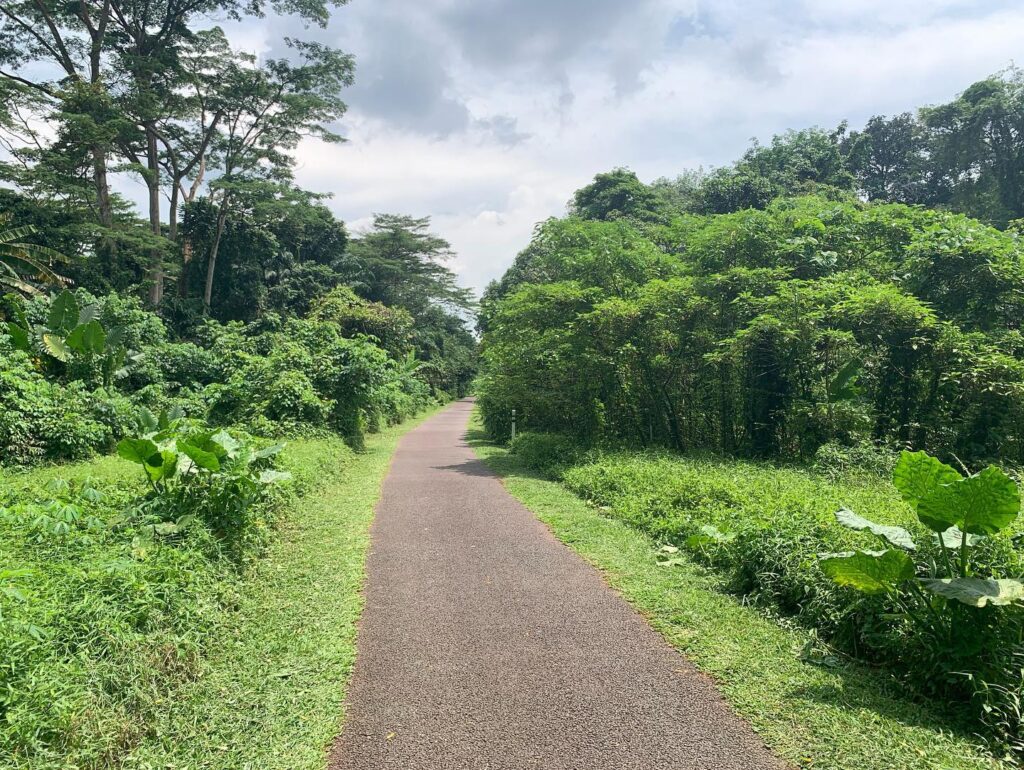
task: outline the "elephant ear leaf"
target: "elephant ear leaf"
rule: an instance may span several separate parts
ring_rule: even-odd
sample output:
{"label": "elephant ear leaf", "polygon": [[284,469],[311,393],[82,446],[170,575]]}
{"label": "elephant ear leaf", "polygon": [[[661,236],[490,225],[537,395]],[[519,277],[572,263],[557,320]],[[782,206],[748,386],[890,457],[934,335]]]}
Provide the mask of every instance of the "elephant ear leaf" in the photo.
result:
{"label": "elephant ear leaf", "polygon": [[140,439],[126,438],[120,441],[117,446],[117,454],[123,458],[141,465],[145,467],[163,465],[163,460],[158,447],[153,441],[144,438]]}
{"label": "elephant ear leaf", "polygon": [[292,474],[288,472],[274,470],[266,470],[261,473],[259,479],[261,484],[274,484],[286,481],[292,479]]}
{"label": "elephant ear leaf", "polygon": [[884,551],[856,551],[830,555],[822,557],[819,561],[822,571],[838,584],[854,588],[866,594],[881,594],[893,591],[899,583],[915,578],[915,566],[910,556],[902,551],[889,549]]}
{"label": "elephant ear leaf", "polygon": [[178,450],[185,455],[199,468],[209,471],[220,471],[220,462],[217,456],[214,452],[205,450],[198,447],[191,443],[179,440],[177,443]]}
{"label": "elephant ear leaf", "polygon": [[141,465],[151,481],[156,482],[168,479],[174,476],[177,470],[178,458],[177,453],[169,449],[161,450],[151,439],[137,439],[127,438],[120,441],[117,446],[118,455],[126,459]]}
{"label": "elephant ear leaf", "polygon": [[68,332],[77,325],[80,314],[79,307],[74,295],[66,289],[54,299],[50,308],[47,326],[55,332]]}
{"label": "elephant ear leaf", "polygon": [[847,528],[857,531],[862,531],[866,530],[877,536],[882,538],[891,545],[900,548],[910,551],[916,550],[916,546],[910,533],[902,527],[881,525],[860,516],[848,508],[843,508],[835,514],[838,522]]}
{"label": "elephant ear leaf", "polygon": [[963,532],[956,526],[953,526],[941,533],[934,533],[935,542],[946,548],[954,550],[960,549],[963,545],[964,538],[966,538],[968,547],[972,547],[982,541],[984,537],[979,535],[967,534]]}
{"label": "elephant ear leaf", "polygon": [[971,577],[961,577],[950,579],[922,579],[922,584],[930,591],[947,599],[955,600],[973,607],[983,607],[987,605],[1004,606],[1024,600],[1024,582],[1008,579],[987,579]]}
{"label": "elephant ear leaf", "polygon": [[977,535],[992,535],[1007,527],[1017,518],[1020,508],[1020,494],[1016,483],[999,468],[990,466],[978,474],[960,479],[955,483],[938,487],[921,500],[918,511],[919,518],[929,527],[941,532],[954,525],[965,533]]}
{"label": "elephant ear leaf", "polygon": [[94,319],[90,321],[84,326],[83,343],[86,350],[95,354],[99,354],[103,352],[106,342],[106,334],[100,322]]}
{"label": "elephant ear leaf", "polygon": [[27,328],[20,326],[14,322],[8,322],[6,325],[7,332],[15,349],[23,351],[30,351],[29,332]]}
{"label": "elephant ear leaf", "polygon": [[42,334],[42,339],[43,345],[47,352],[56,359],[62,362],[67,362],[71,356],[71,349],[60,335],[47,332]]}
{"label": "elephant ear leaf", "polygon": [[[963,477],[956,470],[924,452],[915,452],[903,451],[893,471],[893,483],[903,498],[915,512],[919,512],[920,501],[940,487],[958,481]],[[954,522],[949,522],[935,531],[944,531]]]}

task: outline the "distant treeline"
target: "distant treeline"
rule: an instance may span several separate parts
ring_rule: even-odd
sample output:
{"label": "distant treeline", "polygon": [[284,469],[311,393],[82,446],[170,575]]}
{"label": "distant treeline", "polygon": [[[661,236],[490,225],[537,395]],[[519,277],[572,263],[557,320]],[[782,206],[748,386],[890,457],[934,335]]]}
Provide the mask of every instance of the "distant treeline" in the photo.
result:
{"label": "distant treeline", "polygon": [[974,85],[948,105],[890,119],[875,118],[860,132],[807,130],[776,137],[769,146],[754,145],[733,167],[644,184],[623,168],[599,176],[572,198],[569,217],[545,222],[506,274],[486,291],[480,321],[483,332],[481,398],[488,426],[497,435],[507,434],[509,410],[517,408],[521,427],[571,434],[585,441],[714,450],[738,455],[799,458],[829,442],[912,446],[970,461],[1024,462],[1024,245],[1015,220],[1024,214],[1024,82],[1018,70]]}

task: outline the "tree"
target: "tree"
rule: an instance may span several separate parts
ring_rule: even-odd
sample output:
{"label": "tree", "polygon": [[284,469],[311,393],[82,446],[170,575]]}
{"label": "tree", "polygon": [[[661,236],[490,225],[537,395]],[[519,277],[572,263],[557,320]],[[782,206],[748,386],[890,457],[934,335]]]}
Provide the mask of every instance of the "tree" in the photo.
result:
{"label": "tree", "polygon": [[951,206],[1001,226],[1024,215],[1024,71],[1012,67],[1000,75],[973,84],[957,99],[947,104],[921,110],[921,118],[930,131],[936,170],[949,187]]}
{"label": "tree", "polygon": [[322,44],[288,40],[288,44],[299,56],[298,64],[284,59],[270,60],[262,67],[256,67],[255,57],[239,55],[226,70],[218,103],[223,129],[213,147],[222,173],[212,186],[218,209],[216,229],[208,257],[203,296],[204,308],[210,309],[219,248],[226,221],[237,193],[268,178],[287,179],[293,159],[289,154],[303,137],[313,136],[327,142],[339,142],[343,139],[327,127],[347,109],[339,92],[352,83],[353,57]]}
{"label": "tree", "polygon": [[623,218],[651,222],[663,219],[664,215],[662,200],[656,192],[639,180],[635,173],[625,168],[616,168],[609,172],[597,174],[592,183],[578,190],[574,195],[569,207],[570,213],[583,219],[606,220]]}
{"label": "tree", "polygon": [[789,195],[810,192],[816,186],[822,185],[848,190],[853,188],[854,181],[846,166],[841,147],[841,140],[847,125],[843,123],[836,130],[829,132],[816,127],[797,131],[791,130],[773,137],[770,145],[764,146],[755,142],[737,164],[737,169],[742,172],[769,180],[780,194]]}
{"label": "tree", "polygon": [[850,169],[856,178],[861,192],[870,200],[906,203],[926,203],[929,199],[928,179],[929,175],[928,137],[924,128],[911,113],[904,113],[888,119],[883,116],[873,116],[861,131],[852,131],[841,144]]}
{"label": "tree", "polygon": [[[325,25],[329,6],[344,4],[343,0],[154,0],[142,4],[120,0],[84,0],[74,3],[59,3],[54,0],[17,0],[0,5],[0,82],[20,87],[11,93],[36,116],[65,127],[67,155],[80,165],[88,159],[94,192],[87,204],[95,207],[104,245],[113,249],[116,204],[109,188],[108,169],[113,155],[121,156],[144,181],[148,190],[147,217],[152,238],[148,246],[149,298],[154,305],[162,299],[166,256],[176,249],[178,201],[194,199],[209,168],[210,147],[223,113],[218,103],[237,97],[238,77],[225,77],[224,68],[239,69],[238,57],[232,57],[219,30],[196,30],[197,21],[219,16],[234,19],[271,9]],[[350,78],[351,64],[338,53],[331,63],[340,65],[338,78]],[[163,231],[162,195],[170,198],[169,230]],[[292,42],[305,58],[321,46]],[[282,62],[268,64],[270,81],[282,75]],[[291,113],[296,108],[303,85],[293,91]],[[38,131],[29,140],[43,147]],[[191,250],[186,246],[182,257],[191,259]]]}
{"label": "tree", "polygon": [[347,280],[366,298],[386,304],[404,307],[416,315],[436,305],[453,312],[467,312],[473,304],[470,292],[457,285],[455,274],[443,263],[454,256],[447,241],[429,232],[430,219],[388,214],[375,214],[370,230],[352,242],[341,268]]}

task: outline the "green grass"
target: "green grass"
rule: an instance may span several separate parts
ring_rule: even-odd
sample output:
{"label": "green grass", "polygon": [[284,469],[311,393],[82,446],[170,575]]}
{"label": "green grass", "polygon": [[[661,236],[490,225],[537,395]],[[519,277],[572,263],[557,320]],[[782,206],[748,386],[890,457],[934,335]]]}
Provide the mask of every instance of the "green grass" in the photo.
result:
{"label": "green grass", "polygon": [[477,421],[472,437],[477,452],[504,480],[506,488],[536,514],[557,537],[602,571],[608,583],[634,605],[664,637],[701,669],[712,676],[735,711],[747,720],[777,754],[801,767],[853,770],[1005,768],[1009,766],[988,757],[978,741],[965,730],[955,730],[957,716],[904,698],[896,682],[881,672],[844,661],[830,668],[801,661],[800,652],[812,637],[798,629],[784,627],[751,607],[744,606],[724,591],[721,580],[684,556],[675,567],[660,567],[656,542],[622,521],[607,517],[560,484],[541,478],[504,449],[485,442]]}
{"label": "green grass", "polygon": [[321,476],[311,492],[291,505],[284,529],[255,574],[241,588],[241,605],[203,665],[199,680],[177,692],[160,717],[154,738],[141,747],[124,767],[253,770],[312,770],[324,768],[327,748],[340,729],[345,688],[355,657],[356,624],[363,606],[362,589],[369,528],[382,483],[399,437],[426,417],[422,417],[368,438],[365,451],[350,457],[343,471],[320,464],[321,441],[293,443],[287,464],[294,473]]}
{"label": "green grass", "polygon": [[[415,420],[368,438],[366,451],[355,455],[339,438],[291,441],[282,456],[296,483],[257,522],[264,545],[248,553],[244,569],[217,555],[217,544],[203,528],[194,528],[176,545],[139,545],[123,527],[75,528],[65,537],[37,536],[20,506],[50,497],[47,484],[58,477],[80,485],[86,478],[103,494],[102,500],[80,505],[109,525],[135,500],[142,487],[138,468],[115,457],[0,474],[0,568],[29,568],[32,573],[16,582],[26,595],[23,601],[0,595],[0,766],[30,770],[199,768],[324,768],[326,747],[339,730],[345,685],[353,661],[369,523],[390,458],[400,435],[420,421]],[[40,628],[44,636],[33,639],[29,626]]]}

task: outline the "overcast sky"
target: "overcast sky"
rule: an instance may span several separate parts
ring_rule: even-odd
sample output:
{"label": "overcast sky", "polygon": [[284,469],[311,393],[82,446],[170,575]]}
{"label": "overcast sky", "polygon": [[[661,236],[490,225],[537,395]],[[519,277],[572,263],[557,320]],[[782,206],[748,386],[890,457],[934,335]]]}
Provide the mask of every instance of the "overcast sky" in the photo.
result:
{"label": "overcast sky", "polygon": [[892,114],[948,100],[967,85],[1024,57],[1024,4],[1016,0],[493,0],[355,0],[336,11],[327,30],[305,29],[293,20],[270,18],[225,26],[236,46],[266,57],[280,53],[282,35],[329,40],[357,58],[356,85],[347,92],[349,110],[341,128],[350,141],[339,146],[310,141],[299,148],[297,181],[306,188],[335,194],[329,205],[357,232],[375,211],[433,217],[433,229],[451,241],[459,256],[453,265],[464,284],[479,289],[502,272],[528,240],[534,223],[563,212],[572,192],[603,170],[626,165],[647,181],[692,167],[722,165],[739,157],[753,136],[764,140],[788,127],[833,126],[846,117],[856,127],[872,114]]}

